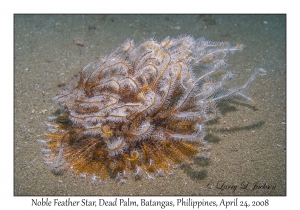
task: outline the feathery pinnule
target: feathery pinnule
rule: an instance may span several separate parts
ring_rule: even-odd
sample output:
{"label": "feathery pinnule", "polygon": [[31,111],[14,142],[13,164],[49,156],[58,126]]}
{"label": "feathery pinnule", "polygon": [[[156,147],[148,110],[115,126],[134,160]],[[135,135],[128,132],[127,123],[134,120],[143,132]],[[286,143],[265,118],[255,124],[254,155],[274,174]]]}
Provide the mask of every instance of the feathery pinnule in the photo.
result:
{"label": "feathery pinnule", "polygon": [[[251,100],[244,91],[254,79],[257,72],[242,86],[224,89],[224,85],[228,83],[235,75],[231,72],[223,69],[227,59],[227,55],[241,50],[241,45],[231,46],[226,42],[212,42],[202,38],[196,40],[190,36],[180,36],[176,38],[166,38],[160,42],[151,39],[134,46],[133,40],[127,40],[108,56],[102,56],[97,58],[82,69],[78,83],[73,89],[64,91],[53,99],[64,109],[56,118],[48,118],[54,121],[48,124],[47,140],[40,141],[45,147],[42,151],[45,155],[45,162],[50,165],[55,173],[62,173],[67,170],[71,170],[83,177],[90,177],[93,182],[101,181],[108,175],[123,183],[130,176],[152,179],[154,174],[158,175],[169,174],[176,165],[193,163],[193,158],[208,158],[207,143],[204,139],[205,135],[205,124],[218,116],[217,102],[233,97],[238,97]],[[193,69],[197,69],[197,76]]]}

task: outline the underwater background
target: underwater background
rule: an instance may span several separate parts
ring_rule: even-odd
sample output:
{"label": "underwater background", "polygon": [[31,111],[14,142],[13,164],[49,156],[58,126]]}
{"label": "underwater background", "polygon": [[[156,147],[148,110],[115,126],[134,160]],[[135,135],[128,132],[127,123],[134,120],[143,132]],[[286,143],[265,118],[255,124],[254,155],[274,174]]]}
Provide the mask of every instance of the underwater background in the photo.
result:
{"label": "underwater background", "polygon": [[[286,195],[286,15],[198,15],[14,15],[14,195],[161,195]],[[69,173],[59,176],[52,173],[50,168],[45,165],[37,140],[42,138],[46,130],[43,122],[58,109],[52,99],[68,82],[76,80],[79,72],[84,66],[100,55],[107,55],[128,38],[133,39],[136,44],[153,37],[159,41],[168,36],[175,37],[184,34],[190,35],[196,38],[203,37],[212,41],[227,41],[233,45],[242,44],[246,46],[242,51],[229,56],[228,67],[238,74],[235,84],[243,84],[257,68],[264,68],[268,73],[258,75],[256,81],[247,89],[254,101],[252,104],[242,100],[229,100],[218,105],[222,115],[207,125],[207,140],[211,147],[209,160],[197,162],[193,165],[175,169],[173,175],[158,177],[154,180],[137,180],[129,179],[125,184],[121,184],[112,179],[107,179],[102,184],[94,185],[88,180],[82,179]]]}

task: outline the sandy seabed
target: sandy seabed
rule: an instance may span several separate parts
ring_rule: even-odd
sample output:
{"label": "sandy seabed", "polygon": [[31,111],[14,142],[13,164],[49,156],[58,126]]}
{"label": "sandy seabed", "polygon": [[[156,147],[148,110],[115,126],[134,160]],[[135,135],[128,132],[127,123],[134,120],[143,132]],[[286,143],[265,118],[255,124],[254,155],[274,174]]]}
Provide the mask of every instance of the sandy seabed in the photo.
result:
{"label": "sandy seabed", "polygon": [[[14,196],[45,195],[168,195],[286,195],[286,15],[281,15],[15,15],[14,20]],[[243,51],[230,56],[228,68],[234,70],[239,76],[237,82],[241,84],[246,81],[255,69],[260,68],[267,70],[267,74],[260,74],[248,90],[256,103],[250,104],[244,101],[232,100],[220,104],[221,116],[215,121],[207,125],[208,134],[207,138],[211,146],[210,159],[197,164],[176,169],[173,174],[165,177],[158,177],[154,180],[137,180],[129,179],[124,185],[108,177],[101,185],[93,185],[90,181],[77,177],[70,173],[60,176],[54,175],[44,162],[37,139],[44,139],[45,128],[42,123],[58,108],[51,99],[62,90],[63,85],[73,80],[81,69],[99,55],[105,55],[109,53],[128,38],[133,39],[137,43],[153,37],[158,41],[168,36],[175,37],[182,34],[189,34],[196,38],[204,36],[207,40],[218,41],[228,41],[233,45],[237,43],[247,45]]]}

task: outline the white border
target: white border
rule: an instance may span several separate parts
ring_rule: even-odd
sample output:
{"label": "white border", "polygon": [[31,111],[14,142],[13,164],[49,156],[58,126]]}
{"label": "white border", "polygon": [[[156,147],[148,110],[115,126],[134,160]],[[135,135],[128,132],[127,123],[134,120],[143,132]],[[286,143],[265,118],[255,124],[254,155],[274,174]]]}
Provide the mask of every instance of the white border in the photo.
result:
{"label": "white border", "polygon": [[[286,1],[277,3],[273,0],[262,1],[262,0],[243,1],[238,0],[230,1],[221,0],[207,1],[202,0],[194,1],[168,1],[157,0],[147,1],[136,0],[132,1],[128,0],[124,1],[119,0],[109,1],[66,1],[58,0],[46,1],[28,0],[24,1],[18,0],[1,3],[1,16],[0,20],[1,30],[1,78],[0,87],[2,98],[1,103],[1,110],[3,114],[1,120],[1,158],[1,179],[0,187],[1,205],[3,209],[11,209],[15,207],[27,208],[31,208],[31,197],[14,197],[13,194],[13,45],[13,15],[16,13],[223,13],[287,13],[287,94],[288,98],[287,119],[288,130],[287,137],[287,196],[279,197],[242,197],[239,199],[250,200],[260,200],[266,198],[270,199],[272,204],[268,209],[277,209],[277,207],[286,207],[299,206],[297,193],[298,194],[300,187],[299,181],[297,176],[299,173],[299,142],[297,130],[299,126],[298,120],[300,103],[298,99],[299,95],[299,90],[297,86],[299,82],[299,30],[299,14],[297,9],[297,5]],[[174,200],[178,197],[153,197],[153,199]],[[208,200],[220,200],[226,197],[203,197]],[[230,201],[236,197],[228,197]],[[134,198],[139,201],[141,197]],[[80,196],[75,199],[81,200]],[[93,197],[94,201],[99,198]]]}

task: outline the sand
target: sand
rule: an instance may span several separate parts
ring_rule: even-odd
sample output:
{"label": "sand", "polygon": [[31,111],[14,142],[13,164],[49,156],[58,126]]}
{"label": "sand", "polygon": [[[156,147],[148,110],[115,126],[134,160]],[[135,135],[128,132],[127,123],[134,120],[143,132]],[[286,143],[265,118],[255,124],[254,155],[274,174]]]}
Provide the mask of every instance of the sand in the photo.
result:
{"label": "sand", "polygon": [[[15,15],[14,24],[14,188],[14,196],[87,195],[207,195],[286,195],[286,15],[281,15]],[[70,173],[60,176],[54,175],[44,163],[37,140],[42,139],[46,130],[43,123],[57,108],[52,99],[66,83],[75,79],[81,69],[98,55],[106,55],[128,38],[133,39],[137,43],[152,37],[159,41],[168,36],[175,37],[181,34],[188,34],[197,38],[203,36],[209,40],[220,41],[227,41],[234,45],[238,43],[246,46],[243,51],[230,56],[228,68],[238,73],[237,83],[241,84],[247,80],[255,68],[264,68],[268,73],[259,75],[248,91],[256,102],[252,104],[244,101],[233,100],[220,104],[221,116],[215,121],[207,124],[207,139],[211,146],[209,161],[196,162],[193,166],[177,168],[172,175],[165,177],[158,177],[154,180],[129,180],[123,185],[109,178],[99,185],[93,185],[90,181],[77,177]]]}

